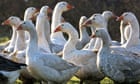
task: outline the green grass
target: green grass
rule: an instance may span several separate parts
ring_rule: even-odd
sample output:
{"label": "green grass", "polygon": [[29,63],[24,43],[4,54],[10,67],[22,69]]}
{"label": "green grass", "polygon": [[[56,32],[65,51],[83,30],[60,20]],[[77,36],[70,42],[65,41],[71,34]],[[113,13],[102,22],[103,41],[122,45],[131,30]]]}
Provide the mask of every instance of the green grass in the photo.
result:
{"label": "green grass", "polygon": [[[114,82],[108,78],[106,76],[101,82],[100,80],[100,84],[114,84]],[[67,84],[79,84],[79,82],[80,80],[74,76],[75,77],[72,77],[70,81],[69,80]],[[17,80],[15,84],[22,84],[22,81],[18,80]],[[40,84],[36,82],[35,84]]]}
{"label": "green grass", "polygon": [[6,42],[10,39],[7,37],[2,37],[1,36],[0,41],[1,44]]}

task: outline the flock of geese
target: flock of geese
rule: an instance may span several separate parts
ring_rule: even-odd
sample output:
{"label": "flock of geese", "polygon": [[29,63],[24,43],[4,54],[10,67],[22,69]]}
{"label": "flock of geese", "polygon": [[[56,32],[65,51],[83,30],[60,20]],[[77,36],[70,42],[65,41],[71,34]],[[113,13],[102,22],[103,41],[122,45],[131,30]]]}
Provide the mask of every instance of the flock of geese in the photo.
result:
{"label": "flock of geese", "polygon": [[[35,7],[30,7],[25,10],[24,19],[25,20],[21,20],[18,16],[11,16],[1,24],[4,25],[10,25],[13,31],[13,33],[10,42],[3,50],[3,52],[8,54],[0,54],[0,82],[4,82],[3,80],[4,78],[5,82],[0,84],[14,84],[17,78],[22,74],[28,78],[34,78],[35,80],[42,81],[41,83],[54,84],[66,84],[74,75],[80,79],[80,84],[99,84],[104,77],[108,77],[114,81],[114,83],[136,84],[140,79],[140,45],[139,24],[137,19],[135,15],[131,12],[125,12],[119,17],[118,17],[110,11],[104,11],[102,14],[98,13],[93,14],[92,16],[88,18],[85,16],[81,16],[79,23],[79,29],[80,35],[74,26],[68,22],[64,21],[62,13],[68,11],[75,7],[64,1],[62,1],[57,3],[53,11],[52,18],[51,27],[50,24],[50,18],[48,15],[52,10],[47,6],[42,6],[39,12]],[[117,21],[121,21],[120,26],[121,38],[121,42],[113,41],[110,36],[108,30],[108,20],[115,17]],[[90,37],[86,30],[88,28],[91,28],[92,34]],[[65,32],[68,36],[68,40],[65,39],[63,32]],[[35,19],[37,23],[33,24],[33,19]]]}

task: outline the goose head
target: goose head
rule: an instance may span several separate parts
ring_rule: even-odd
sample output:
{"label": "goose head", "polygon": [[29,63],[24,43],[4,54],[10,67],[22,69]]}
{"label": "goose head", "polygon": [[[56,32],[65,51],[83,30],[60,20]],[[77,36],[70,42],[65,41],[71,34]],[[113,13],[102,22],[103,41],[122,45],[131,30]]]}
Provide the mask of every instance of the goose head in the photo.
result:
{"label": "goose head", "polygon": [[70,10],[74,8],[75,7],[70,4],[64,1],[60,1],[62,2],[58,2],[56,5],[56,8],[58,8],[62,10],[62,11],[66,11]]}
{"label": "goose head", "polygon": [[100,28],[101,29],[97,29],[94,34],[91,35],[91,38],[93,38],[97,37],[102,38],[102,35],[103,37],[106,31],[104,29]]}
{"label": "goose head", "polygon": [[32,19],[33,15],[38,12],[40,11],[34,7],[30,7],[26,9],[24,15],[24,20],[27,20]]}
{"label": "goose head", "polygon": [[117,21],[121,21],[121,20],[125,23],[133,22],[136,18],[134,14],[131,12],[127,12],[123,13],[119,18],[118,16]]}
{"label": "goose head", "polygon": [[79,23],[79,27],[82,28],[83,28],[82,25],[87,19],[87,17],[85,16],[81,16]]}
{"label": "goose head", "polygon": [[52,9],[48,6],[43,6],[42,8],[41,6],[40,13],[42,13],[47,14],[52,12]]}
{"label": "goose head", "polygon": [[35,30],[33,23],[30,21],[22,21],[18,27],[17,30],[25,30],[26,31]]}
{"label": "goose head", "polygon": [[[74,31],[76,30],[74,28],[70,23],[66,22],[64,23],[62,23],[57,26],[54,32],[59,32],[60,31],[68,33],[72,33],[70,34],[75,33]],[[77,33],[77,32],[76,31],[76,33]]]}
{"label": "goose head", "polygon": [[97,37],[102,39],[103,41],[103,45],[106,46],[110,46],[112,44],[109,42],[109,38],[107,32],[104,28],[98,28],[95,33],[91,35],[91,38],[93,38]]}
{"label": "goose head", "polygon": [[87,27],[88,26],[89,27],[102,28],[106,25],[104,17],[100,14],[93,14],[90,18],[83,23],[83,26]]}
{"label": "goose head", "polygon": [[13,16],[10,17],[6,20],[3,22],[2,21],[2,25],[8,25],[15,26],[19,25],[20,21],[21,21],[19,17]]}
{"label": "goose head", "polygon": [[104,11],[102,14],[102,15],[105,19],[107,21],[112,18],[117,18],[117,17],[113,12],[109,11]]}

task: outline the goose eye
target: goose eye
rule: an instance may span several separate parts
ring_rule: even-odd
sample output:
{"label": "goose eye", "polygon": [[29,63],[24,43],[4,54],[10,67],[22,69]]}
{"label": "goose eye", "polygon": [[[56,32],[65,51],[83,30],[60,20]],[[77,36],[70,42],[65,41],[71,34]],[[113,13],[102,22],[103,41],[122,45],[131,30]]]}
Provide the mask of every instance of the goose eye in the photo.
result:
{"label": "goose eye", "polygon": [[125,16],[129,15],[127,14],[123,15]]}
{"label": "goose eye", "polygon": [[63,24],[60,26],[64,26],[64,24]]}
{"label": "goose eye", "polygon": [[13,18],[10,19],[13,20]]}
{"label": "goose eye", "polygon": [[65,3],[64,3],[61,5],[65,5]]}
{"label": "goose eye", "polygon": [[93,20],[96,20],[94,17]]}

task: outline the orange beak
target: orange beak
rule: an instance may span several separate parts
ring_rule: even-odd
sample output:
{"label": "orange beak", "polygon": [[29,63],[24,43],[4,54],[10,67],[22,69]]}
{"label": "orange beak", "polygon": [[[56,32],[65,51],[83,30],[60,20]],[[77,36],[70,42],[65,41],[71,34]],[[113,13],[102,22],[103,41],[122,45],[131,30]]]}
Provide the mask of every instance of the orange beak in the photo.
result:
{"label": "orange beak", "polygon": [[69,10],[74,8],[74,6],[70,4],[67,4],[67,7]]}
{"label": "orange beak", "polygon": [[37,8],[36,9],[35,13],[39,12],[41,10]]}
{"label": "orange beak", "polygon": [[61,26],[57,26],[57,27],[54,32],[58,32],[61,31]]}
{"label": "orange beak", "polygon": [[6,25],[10,24],[10,21],[8,20],[4,20],[6,21],[2,22],[2,25]]}
{"label": "orange beak", "polygon": [[89,37],[91,38],[95,38],[96,36],[97,35],[93,34]]}
{"label": "orange beak", "polygon": [[120,21],[124,19],[124,17],[122,16],[118,17],[117,17],[116,21]]}
{"label": "orange beak", "polygon": [[20,25],[19,25],[16,30],[22,30],[22,26]]}
{"label": "orange beak", "polygon": [[92,21],[90,20],[85,21],[82,25],[84,27],[88,26],[88,25],[92,24]]}

